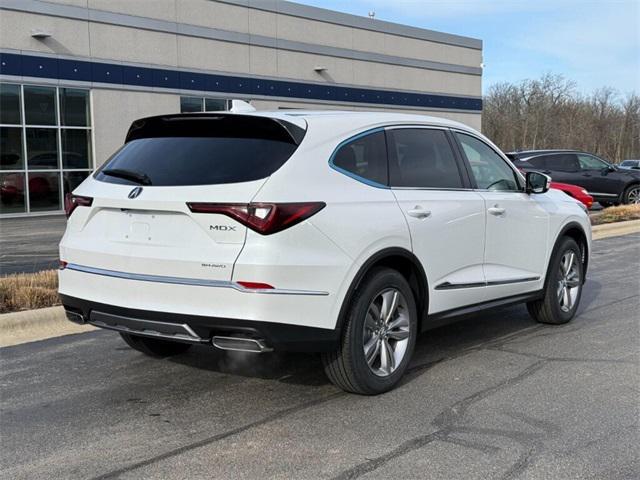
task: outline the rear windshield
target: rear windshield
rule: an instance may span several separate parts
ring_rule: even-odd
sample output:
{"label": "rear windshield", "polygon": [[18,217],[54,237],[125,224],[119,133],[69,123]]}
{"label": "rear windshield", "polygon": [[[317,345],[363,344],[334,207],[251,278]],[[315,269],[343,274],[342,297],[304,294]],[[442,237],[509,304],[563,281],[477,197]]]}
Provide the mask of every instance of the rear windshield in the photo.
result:
{"label": "rear windshield", "polygon": [[227,117],[203,118],[166,117],[162,119],[156,117],[135,123],[129,131],[127,143],[116,152],[95,175],[96,179],[105,182],[130,185],[141,184],[156,186],[178,186],[223,184],[254,181],[268,177],[282,166],[297,149],[296,138],[283,126],[272,119],[254,117],[248,122],[237,116],[231,119]]}

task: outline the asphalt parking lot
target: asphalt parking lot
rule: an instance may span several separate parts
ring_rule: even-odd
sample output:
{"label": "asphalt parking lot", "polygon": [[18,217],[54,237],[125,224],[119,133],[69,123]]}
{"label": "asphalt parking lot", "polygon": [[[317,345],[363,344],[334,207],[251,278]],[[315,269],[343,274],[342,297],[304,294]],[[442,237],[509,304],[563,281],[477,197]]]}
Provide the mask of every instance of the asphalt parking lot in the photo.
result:
{"label": "asphalt parking lot", "polygon": [[63,214],[58,215],[3,219],[0,222],[0,273],[4,275],[15,273],[32,272],[58,267],[58,246],[66,225],[66,219]]}
{"label": "asphalt parking lot", "polygon": [[635,479],[640,477],[640,389],[639,348],[640,234],[597,240],[578,318],[568,325],[556,327],[535,325],[521,305],[470,317],[459,323],[428,332],[419,339],[411,370],[397,390],[377,397],[354,396],[337,390],[324,378],[319,361],[314,355],[266,354],[260,357],[225,354],[202,346],[171,360],[153,360],[127,348],[115,333],[100,331],[1,349],[1,479],[93,478],[307,478],[564,479]]}

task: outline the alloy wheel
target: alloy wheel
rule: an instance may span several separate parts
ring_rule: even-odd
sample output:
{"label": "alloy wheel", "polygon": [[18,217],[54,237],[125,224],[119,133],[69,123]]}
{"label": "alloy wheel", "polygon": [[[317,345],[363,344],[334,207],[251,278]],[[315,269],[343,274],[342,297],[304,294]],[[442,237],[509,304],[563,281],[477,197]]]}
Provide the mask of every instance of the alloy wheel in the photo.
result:
{"label": "alloy wheel", "polygon": [[558,272],[557,295],[560,308],[563,312],[568,312],[572,310],[576,301],[581,286],[580,277],[580,272],[578,262],[578,257],[573,250],[568,250],[562,256]]}
{"label": "alloy wheel", "polygon": [[410,330],[409,310],[404,296],[397,288],[389,288],[378,294],[369,305],[366,315],[363,333],[363,347],[366,362],[373,373],[378,376],[385,377],[391,375],[398,367],[404,358],[409,344]]}
{"label": "alloy wheel", "polygon": [[640,204],[640,185],[639,187],[635,187],[630,190],[629,191],[627,195],[627,203],[632,204]]}

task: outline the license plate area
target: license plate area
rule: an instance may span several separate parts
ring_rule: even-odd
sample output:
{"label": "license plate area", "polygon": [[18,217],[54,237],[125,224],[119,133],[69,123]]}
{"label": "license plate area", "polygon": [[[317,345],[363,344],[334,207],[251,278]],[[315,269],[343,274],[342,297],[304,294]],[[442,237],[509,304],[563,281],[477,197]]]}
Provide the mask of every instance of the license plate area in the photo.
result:
{"label": "license plate area", "polygon": [[201,230],[187,215],[180,213],[131,210],[124,210],[111,213],[112,220],[107,234],[109,239],[116,242],[170,246],[181,246],[186,241],[192,242],[203,236]]}

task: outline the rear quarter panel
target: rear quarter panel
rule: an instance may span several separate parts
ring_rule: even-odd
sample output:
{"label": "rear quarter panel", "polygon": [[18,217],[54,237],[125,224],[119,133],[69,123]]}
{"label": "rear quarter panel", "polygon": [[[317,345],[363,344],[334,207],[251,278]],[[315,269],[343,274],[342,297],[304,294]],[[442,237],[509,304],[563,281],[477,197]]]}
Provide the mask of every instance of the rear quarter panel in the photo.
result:
{"label": "rear quarter panel", "polygon": [[[369,186],[329,167],[329,160],[338,143],[364,130],[344,131],[339,135],[332,135],[330,128],[317,130],[311,129],[300,147],[289,161],[269,179],[253,200],[259,202],[287,202],[322,201],[326,203],[326,207],[307,221],[315,230],[315,235],[322,238],[326,244],[321,250],[326,257],[323,261],[332,266],[317,278],[308,281],[320,288],[319,282],[335,296],[331,312],[327,312],[335,324],[348,289],[362,265],[377,252],[390,247],[399,247],[411,251],[411,243],[408,228],[391,189]],[[269,250],[274,252],[281,248],[275,241]],[[253,248],[250,236],[244,249]],[[315,250],[308,255],[315,257],[319,254]],[[309,274],[301,270],[302,277]],[[292,226],[292,231],[302,226]],[[300,241],[305,237],[295,237]],[[287,255],[286,250],[282,250],[283,255]],[[239,260],[244,259],[244,251]],[[271,240],[255,239],[268,242]]]}

